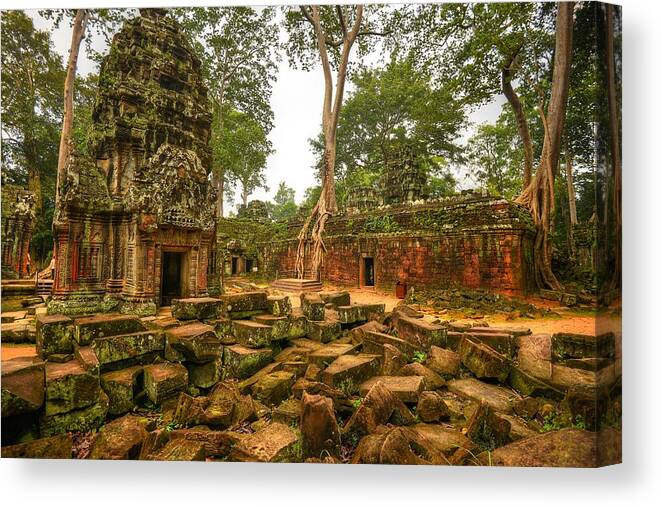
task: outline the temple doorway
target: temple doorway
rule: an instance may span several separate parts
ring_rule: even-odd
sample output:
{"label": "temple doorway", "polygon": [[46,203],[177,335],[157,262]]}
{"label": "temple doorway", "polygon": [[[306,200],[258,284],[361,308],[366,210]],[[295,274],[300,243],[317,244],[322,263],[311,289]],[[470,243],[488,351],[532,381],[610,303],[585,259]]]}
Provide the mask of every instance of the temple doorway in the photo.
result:
{"label": "temple doorway", "polygon": [[375,283],[374,268],[374,257],[362,257],[360,277],[360,285],[366,287],[374,287]]}
{"label": "temple doorway", "polygon": [[161,306],[169,306],[172,299],[182,297],[183,252],[164,252],[162,266],[162,279],[161,302]]}

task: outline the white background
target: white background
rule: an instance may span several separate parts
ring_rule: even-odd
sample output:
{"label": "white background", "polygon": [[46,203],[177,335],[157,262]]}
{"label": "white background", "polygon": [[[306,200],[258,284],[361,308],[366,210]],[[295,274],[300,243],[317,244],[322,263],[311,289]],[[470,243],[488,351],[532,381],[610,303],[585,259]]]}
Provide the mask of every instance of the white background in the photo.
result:
{"label": "white background", "polygon": [[[68,462],[5,459],[0,461],[0,501],[2,505],[83,506],[154,505],[209,506],[278,505],[402,505],[457,505],[461,507],[479,505],[571,506],[576,505],[658,505],[661,497],[661,449],[659,445],[661,426],[659,379],[661,374],[661,320],[659,262],[661,256],[660,193],[661,113],[659,109],[661,45],[661,1],[623,0],[624,12],[624,164],[624,465],[597,470],[547,469],[508,469],[429,467],[229,464],[220,463]],[[49,7],[110,6],[137,6],[122,0],[86,2],[72,0]],[[25,8],[46,7],[45,2],[12,3],[2,0],[1,8]],[[186,0],[153,2],[142,0],[141,6],[193,4]]]}

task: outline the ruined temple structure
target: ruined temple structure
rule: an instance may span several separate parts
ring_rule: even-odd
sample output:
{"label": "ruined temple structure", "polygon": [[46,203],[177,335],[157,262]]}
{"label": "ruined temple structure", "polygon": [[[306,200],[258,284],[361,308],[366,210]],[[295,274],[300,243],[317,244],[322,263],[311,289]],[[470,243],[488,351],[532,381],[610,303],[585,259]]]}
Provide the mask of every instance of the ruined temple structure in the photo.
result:
{"label": "ruined temple structure", "polygon": [[1,189],[2,195],[2,226],[1,230],[2,252],[2,278],[29,277],[29,255],[30,243],[35,223],[35,194],[16,185],[3,184]]}
{"label": "ruined temple structure", "polygon": [[[400,194],[387,196],[393,204],[370,208],[355,203],[345,212],[330,219],[327,224],[324,239],[327,252],[321,272],[321,280],[345,287],[375,287],[390,291],[399,283],[418,288],[483,288],[511,294],[523,294],[534,289],[534,277],[532,273],[532,245],[534,229],[529,212],[517,204],[478,192],[466,192],[461,195],[435,200],[418,200],[424,191],[414,179],[401,178]],[[260,270],[284,278],[295,277],[295,262],[298,243],[296,236],[302,223],[290,223],[287,235],[260,244]],[[312,278],[310,247],[309,243],[306,248],[306,278]],[[416,186],[422,193],[415,195]]]}
{"label": "ruined temple structure", "polygon": [[56,271],[53,299],[48,309],[52,313],[90,313],[98,311],[119,310],[149,314],[176,297],[202,296],[220,288],[214,270],[215,192],[210,183],[211,152],[208,144],[211,122],[210,106],[202,79],[199,60],[175,21],[167,17],[162,9],[141,9],[139,17],[128,21],[116,36],[101,66],[98,92],[93,112],[93,123],[89,136],[89,158],[73,152],[68,160],[66,180],[60,190],[62,198],[55,217]]}

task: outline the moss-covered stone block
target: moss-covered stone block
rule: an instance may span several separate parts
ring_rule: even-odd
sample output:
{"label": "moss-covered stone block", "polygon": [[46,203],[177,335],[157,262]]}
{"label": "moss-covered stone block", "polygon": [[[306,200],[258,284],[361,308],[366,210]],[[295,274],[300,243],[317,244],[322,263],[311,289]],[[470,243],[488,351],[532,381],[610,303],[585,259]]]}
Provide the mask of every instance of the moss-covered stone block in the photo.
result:
{"label": "moss-covered stone block", "polygon": [[74,320],[74,339],[80,345],[88,345],[98,338],[139,332],[145,330],[145,328],[138,318],[120,314],[103,314],[87,317],[82,317]]}
{"label": "moss-covered stone block", "polygon": [[234,336],[239,344],[251,348],[260,348],[269,346],[271,343],[272,331],[272,327],[255,321],[245,320],[235,320],[233,323]]}
{"label": "moss-covered stone block", "polygon": [[134,396],[137,389],[141,384],[140,380],[143,370],[143,366],[134,366],[127,368],[102,374],[100,378],[100,383],[103,390],[107,395],[109,399],[109,407],[108,412],[112,415],[120,415],[131,411],[135,405]]}
{"label": "moss-covered stone block", "polygon": [[246,379],[257,372],[271,361],[273,356],[272,349],[268,348],[257,349],[245,347],[238,344],[236,345],[228,346],[224,348],[223,362],[224,366],[224,378],[229,378]]}
{"label": "moss-covered stone block", "polygon": [[45,363],[36,357],[16,357],[2,362],[1,381],[1,405],[3,418],[34,412],[42,407],[45,399]]}
{"label": "moss-covered stone block", "polygon": [[85,369],[76,359],[65,363],[47,363],[45,374],[45,415],[50,416],[60,414],[87,407],[98,402],[99,396],[99,377]]}
{"label": "moss-covered stone block", "polygon": [[209,362],[218,358],[222,357],[222,346],[219,339],[216,335],[213,327],[199,322],[195,322],[167,330],[165,334],[168,346],[172,348],[184,356],[186,360],[201,363]]}
{"label": "moss-covered stone block", "polygon": [[46,437],[63,433],[72,432],[87,432],[99,428],[104,422],[108,409],[109,401],[107,395],[100,390],[98,402],[88,407],[64,413],[53,415],[42,414],[40,421],[40,431],[42,436]]}
{"label": "moss-covered stone block", "polygon": [[188,363],[186,366],[188,370],[190,384],[202,388],[210,388],[221,380],[223,363],[222,362],[222,358],[215,359],[215,360],[200,364],[192,363]]}
{"label": "moss-covered stone block", "polygon": [[174,318],[181,320],[200,320],[215,319],[221,314],[223,305],[220,299],[207,297],[175,299],[172,300],[171,312]]}
{"label": "moss-covered stone block", "polygon": [[289,316],[292,311],[292,305],[289,296],[267,296],[267,311],[272,315],[278,317]]}
{"label": "moss-covered stone block", "polygon": [[121,361],[134,360],[151,353],[162,353],[165,347],[165,339],[162,332],[154,330],[149,330],[98,338],[93,341],[91,347],[97,357],[102,369],[107,366]]}
{"label": "moss-covered stone block", "polygon": [[73,322],[71,318],[63,315],[53,315],[44,314],[36,316],[36,340],[37,354],[42,358],[47,358],[53,354],[69,354],[73,352]]}
{"label": "moss-covered stone block", "polygon": [[180,364],[170,363],[159,363],[144,367],[144,388],[147,395],[151,402],[155,404],[159,404],[164,400],[174,396],[178,393],[185,390],[188,384],[188,372],[186,368]]}

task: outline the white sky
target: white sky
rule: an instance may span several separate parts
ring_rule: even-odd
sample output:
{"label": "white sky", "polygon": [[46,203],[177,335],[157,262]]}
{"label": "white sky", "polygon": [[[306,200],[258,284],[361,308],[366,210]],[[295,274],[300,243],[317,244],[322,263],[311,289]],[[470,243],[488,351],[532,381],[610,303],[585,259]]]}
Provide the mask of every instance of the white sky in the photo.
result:
{"label": "white sky", "polygon": [[[320,125],[323,91],[323,78],[320,67],[308,72],[291,68],[284,54],[270,101],[275,115],[274,127],[269,137],[276,152],[268,158],[266,172],[268,191],[258,190],[251,195],[251,199],[272,199],[280,181],[284,180],[288,186],[295,189],[297,203],[302,199],[305,189],[315,184],[313,168],[314,158],[307,141],[318,134]],[[66,23],[55,31],[50,22],[40,17],[36,10],[26,10],[26,14],[33,18],[37,29],[50,30],[55,50],[66,60],[71,40],[71,30]],[[505,97],[499,96],[491,103],[470,115],[471,124],[496,121]],[[70,7],[89,6],[80,4],[89,3],[96,7],[115,7],[127,4],[132,7],[131,2],[98,0],[89,2],[75,1],[57,2],[58,7]],[[142,0],[140,6],[193,5],[207,6],[217,2],[191,1],[159,1]],[[82,75],[98,70],[82,47],[77,71]],[[469,188],[474,184],[463,174],[456,174],[462,187]],[[246,1],[225,0],[223,5],[250,4]],[[473,129],[469,125],[461,135],[465,141]],[[105,44],[100,40],[94,47],[103,52]],[[259,4],[277,4],[289,2],[271,2],[262,0]],[[351,89],[351,84],[347,83],[345,99]],[[226,206],[226,212],[234,210],[236,206]],[[43,7],[37,4],[29,7]]]}

